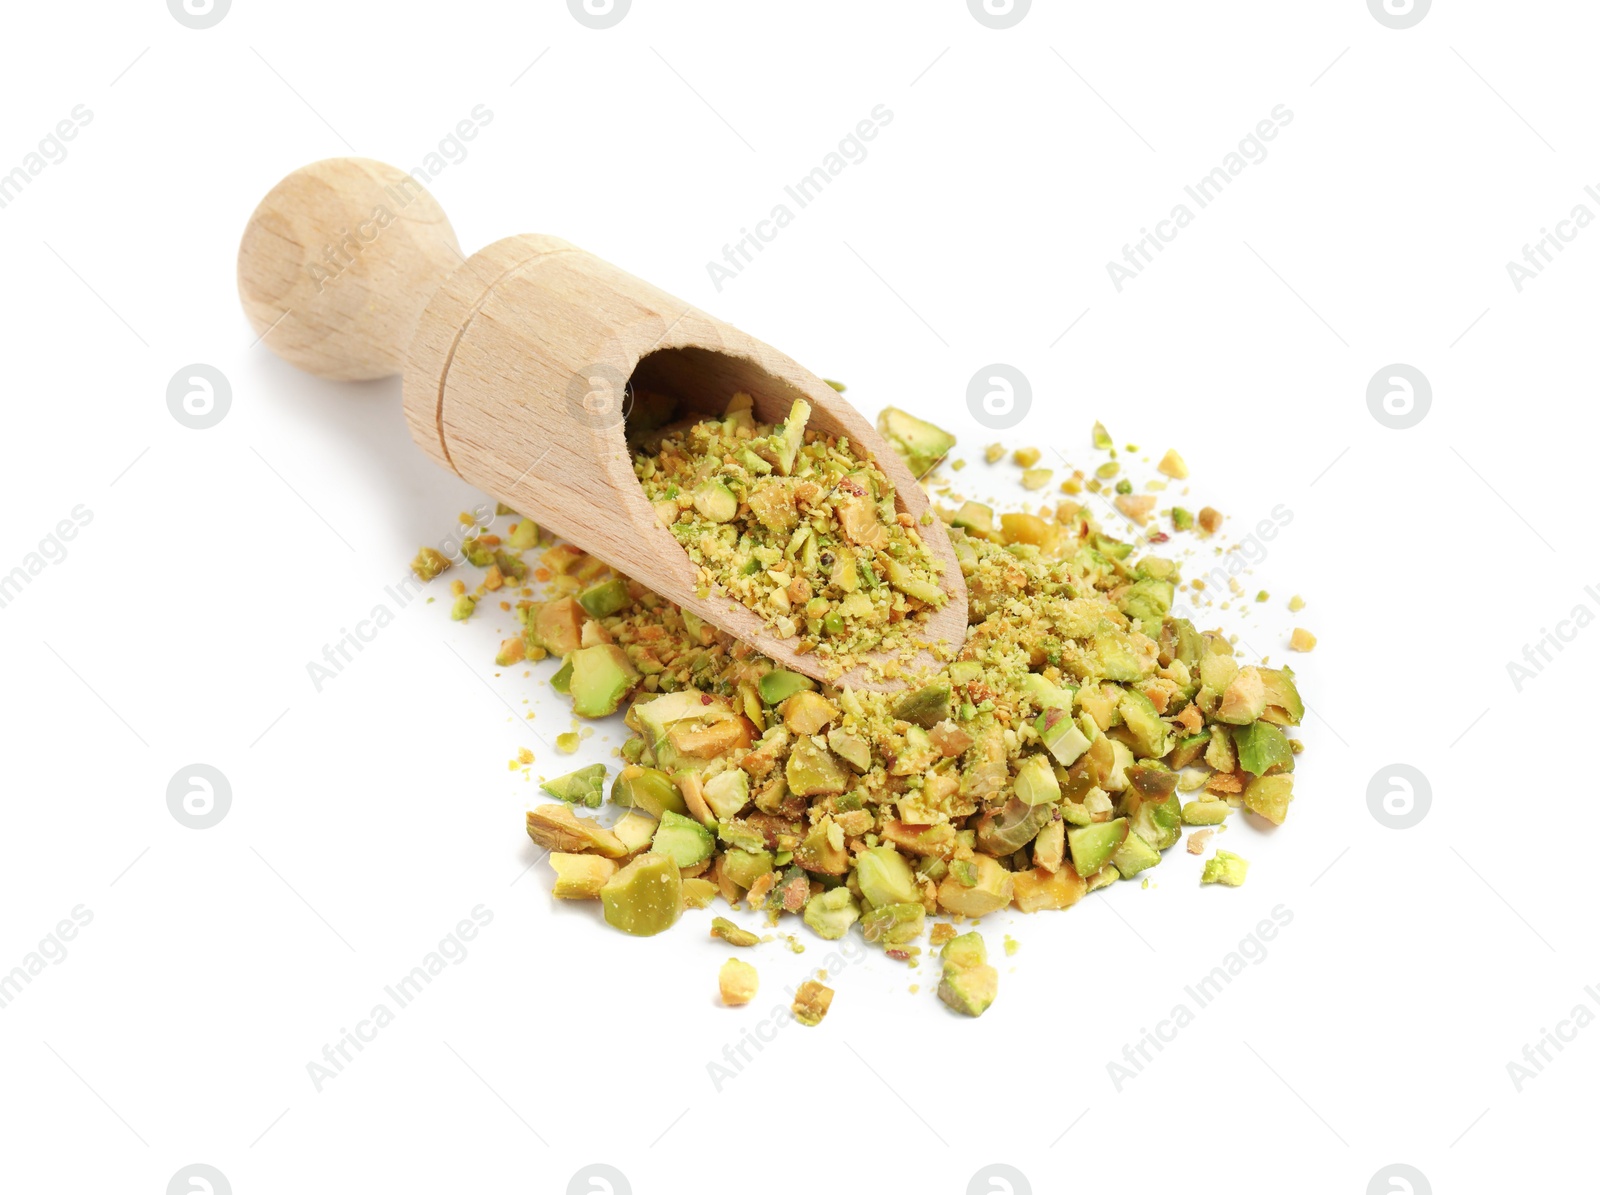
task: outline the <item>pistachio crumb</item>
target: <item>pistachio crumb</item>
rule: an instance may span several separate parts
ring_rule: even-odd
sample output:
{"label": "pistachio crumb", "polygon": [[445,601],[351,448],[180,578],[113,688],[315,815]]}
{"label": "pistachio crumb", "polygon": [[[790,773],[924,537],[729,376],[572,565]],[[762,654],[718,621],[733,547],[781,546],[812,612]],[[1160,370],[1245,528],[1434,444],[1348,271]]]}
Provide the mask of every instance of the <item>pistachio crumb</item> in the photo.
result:
{"label": "pistachio crumb", "polygon": [[748,1004],[758,992],[759,978],[756,968],[746,961],[736,958],[730,958],[723,963],[718,976],[719,990],[723,1004],[730,1006],[740,1006]]}
{"label": "pistachio crumb", "polygon": [[435,549],[423,546],[418,552],[411,565],[412,572],[423,582],[429,582],[451,567],[450,561]]}
{"label": "pistachio crumb", "polygon": [[821,1023],[829,1010],[834,994],[833,989],[813,980],[806,980],[798,987],[791,1007],[795,1019],[801,1024],[813,1027]]}
{"label": "pistachio crumb", "polygon": [[1201,880],[1201,884],[1219,884],[1235,887],[1241,886],[1245,881],[1249,866],[1248,861],[1232,853],[1219,849],[1213,857],[1207,860],[1204,866]]}
{"label": "pistachio crumb", "polygon": [[1024,489],[1032,491],[1041,489],[1048,485],[1053,475],[1053,470],[1046,468],[1029,468],[1024,471],[1021,477],[1021,483]]}

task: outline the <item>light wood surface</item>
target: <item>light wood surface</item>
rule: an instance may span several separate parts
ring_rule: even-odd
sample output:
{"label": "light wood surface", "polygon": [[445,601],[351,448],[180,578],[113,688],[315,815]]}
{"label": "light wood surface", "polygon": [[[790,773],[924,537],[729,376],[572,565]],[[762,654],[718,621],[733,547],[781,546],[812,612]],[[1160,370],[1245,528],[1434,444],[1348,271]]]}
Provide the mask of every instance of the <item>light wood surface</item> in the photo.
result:
{"label": "light wood surface", "polygon": [[[393,168],[357,159],[335,159],[308,166],[280,183],[255,212],[240,249],[240,292],[253,325],[280,356],[320,376],[343,379],[379,377],[403,371],[404,412],[414,439],[441,466],[789,668],[825,679],[825,662],[774,636],[756,615],[728,597],[697,597],[695,567],[670,532],[658,522],[632,470],[621,407],[625,385],[672,394],[689,411],[720,414],[735,390],[750,392],[760,421],[781,422],[797,397],[813,407],[810,428],[848,438],[874,459],[896,488],[896,507],[919,519],[929,506],[921,486],[867,421],[825,382],[773,348],[562,240],[537,234],[504,238],[462,262],[449,224],[433,199]],[[957,646],[965,639],[966,589],[943,524],[936,516],[920,533],[944,566],[945,605],[925,622],[924,638]],[[310,281],[315,263],[343,264],[323,247],[362,235],[353,218],[377,230],[336,277]],[[372,214],[380,206],[393,218],[377,229]],[[860,669],[848,682],[885,688],[871,681]],[[403,189],[411,200],[397,211],[394,196]]]}
{"label": "light wood surface", "polygon": [[321,160],[287,176],[263,199],[249,221],[239,250],[238,279],[241,300],[250,322],[280,356],[300,368],[333,380],[371,380],[401,373],[418,318],[439,284],[465,261],[450,224],[436,201],[416,180],[394,167],[363,158]]}

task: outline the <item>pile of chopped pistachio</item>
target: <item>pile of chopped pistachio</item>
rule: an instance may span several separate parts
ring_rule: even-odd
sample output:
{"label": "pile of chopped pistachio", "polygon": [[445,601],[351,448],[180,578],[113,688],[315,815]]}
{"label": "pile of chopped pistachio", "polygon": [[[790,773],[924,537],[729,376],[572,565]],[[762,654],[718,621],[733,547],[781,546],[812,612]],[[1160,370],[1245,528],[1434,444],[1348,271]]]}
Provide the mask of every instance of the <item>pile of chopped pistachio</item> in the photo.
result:
{"label": "pile of chopped pistachio", "polygon": [[[627,739],[617,774],[598,762],[543,783],[554,802],[527,813],[526,832],[550,853],[558,898],[599,900],[605,921],[628,934],[654,935],[717,898],[764,914],[774,927],[792,914],[825,940],[856,931],[894,958],[915,963],[924,934],[943,959],[939,996],[956,1011],[977,1016],[993,1002],[997,978],[979,935],[952,926],[1012,907],[1024,912],[1072,907],[1089,892],[1144,875],[1193,826],[1187,852],[1198,855],[1240,808],[1275,825],[1287,816],[1299,743],[1284,734],[1304,713],[1292,671],[1242,663],[1226,637],[1171,614],[1178,566],[1105,534],[1083,505],[1063,501],[1051,514],[1001,513],[969,501],[944,516],[969,590],[969,634],[953,658],[917,689],[891,694],[827,686],[786,670],[577,549],[548,541],[531,579],[548,583],[544,601],[524,587],[513,608],[524,631],[501,646],[499,662],[560,658],[550,682],[583,718],[605,717],[626,706]],[[737,418],[667,434],[638,470],[654,501],[671,505],[683,542],[720,570],[748,536],[764,565],[751,600],[771,601],[781,562],[791,583],[823,568],[859,580],[871,610],[887,620],[897,601],[863,581],[888,561],[919,568],[928,560],[919,539],[873,501],[854,508],[822,487],[875,472],[835,456],[839,445],[815,438],[776,463],[752,445],[786,437]],[[468,556],[488,570],[475,598],[528,576],[520,555],[487,533],[469,542]],[[1223,850],[1205,862],[1200,883],[1243,884],[1247,861]],[[761,487],[778,486],[788,512],[765,538],[744,512],[767,507]],[[718,917],[710,932],[731,946],[755,945],[756,936]],[[722,980],[729,1004],[754,991],[753,977],[734,967]],[[839,632],[852,644],[882,624],[863,611]],[[703,486],[725,487],[733,506],[700,510]],[[507,538],[523,548],[541,541],[526,519]],[[860,542],[861,527],[883,533],[902,553]],[[608,776],[613,825],[577,813],[604,805]],[[806,510],[795,495],[806,483],[819,487]],[[839,591],[818,588],[812,596],[832,603]]]}
{"label": "pile of chopped pistachio", "polygon": [[[752,610],[781,638],[800,637],[795,649],[846,662],[860,653],[908,646],[927,611],[944,605],[940,563],[924,543],[911,516],[896,512],[892,482],[872,461],[857,454],[848,440],[807,429],[811,406],[799,399],[783,424],[757,423],[749,394],[734,393],[723,416],[651,431],[636,448],[633,467],[662,524],[670,529],[697,567],[702,596],[723,593]],[[945,432],[946,441],[929,466],[954,442]]]}

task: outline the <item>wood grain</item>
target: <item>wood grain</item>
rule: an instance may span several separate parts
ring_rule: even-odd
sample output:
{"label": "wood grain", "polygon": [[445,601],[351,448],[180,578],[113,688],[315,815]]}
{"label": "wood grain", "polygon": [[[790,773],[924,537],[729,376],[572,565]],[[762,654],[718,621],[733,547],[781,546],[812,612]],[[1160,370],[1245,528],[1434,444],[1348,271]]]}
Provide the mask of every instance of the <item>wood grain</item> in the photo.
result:
{"label": "wood grain", "polygon": [[[756,615],[728,597],[696,595],[696,568],[668,530],[660,525],[632,471],[620,400],[628,383],[669,393],[690,410],[719,413],[735,390],[748,391],[761,421],[781,422],[797,397],[812,404],[811,428],[851,439],[894,483],[896,507],[920,520],[929,503],[917,480],[865,419],[830,386],[781,352],[563,240],[534,234],[507,238],[445,269],[455,241],[436,203],[414,199],[415,221],[390,223],[335,282],[317,289],[283,285],[295,247],[304,252],[330,224],[348,224],[349,213],[367,211],[395,186],[397,170],[356,160],[317,163],[279,184],[254,217],[240,254],[241,295],[259,331],[280,300],[301,300],[266,342],[293,363],[325,377],[380,377],[403,368],[404,413],[415,440],[441,466],[791,669],[825,679],[825,662],[774,636]],[[967,628],[966,589],[943,523],[936,518],[920,532],[943,566],[948,603],[925,622],[926,639],[959,646]],[[879,686],[859,670],[849,683],[892,688],[899,682]]]}

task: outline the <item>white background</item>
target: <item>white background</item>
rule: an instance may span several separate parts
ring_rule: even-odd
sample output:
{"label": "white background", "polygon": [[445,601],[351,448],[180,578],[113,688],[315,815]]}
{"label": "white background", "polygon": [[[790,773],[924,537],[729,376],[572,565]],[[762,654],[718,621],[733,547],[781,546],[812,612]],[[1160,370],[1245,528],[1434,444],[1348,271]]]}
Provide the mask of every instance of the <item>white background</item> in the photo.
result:
{"label": "white background", "polygon": [[[1578,485],[1593,454],[1593,282],[1600,232],[1586,231],[1519,294],[1505,268],[1600,182],[1592,5],[1457,0],[1403,32],[1380,25],[1363,3],[1039,4],[1012,30],[986,29],[958,2],[762,4],[641,0],[616,28],[586,29],[559,3],[249,3],[198,32],[149,1],[8,7],[0,101],[0,171],[11,169],[79,103],[94,119],[0,215],[9,420],[0,490],[0,572],[10,571],[79,504],[93,519],[0,615],[8,770],[0,851],[0,972],[19,964],[79,904],[94,920],[0,1014],[5,1189],[161,1192],[186,1163],[215,1165],[238,1191],[585,1190],[580,1166],[617,1166],[634,1191],[863,1189],[869,1182],[959,1193],[986,1163],[1015,1165],[1036,1189],[1362,1192],[1387,1163],[1415,1165],[1439,1192],[1551,1188],[1588,1154],[1599,1031],[1585,1031],[1519,1092],[1505,1066],[1600,984],[1582,842],[1590,831],[1588,631],[1517,691],[1505,665],[1589,596],[1593,512]],[[505,618],[450,623],[443,603],[414,603],[320,693],[305,670],[478,497],[408,442],[395,381],[339,386],[296,372],[254,340],[233,288],[237,238],[260,195],[299,164],[352,151],[411,168],[480,103],[495,118],[432,185],[469,251],[516,231],[561,235],[844,380],[868,417],[892,401],[960,433],[967,491],[1005,494],[1014,470],[983,467],[965,385],[981,365],[1009,362],[1033,381],[1033,412],[1007,437],[1089,464],[1088,427],[1189,459],[1193,497],[1228,513],[1227,543],[1281,503],[1294,517],[1246,582],[1273,600],[1213,617],[1277,663],[1297,621],[1321,639],[1297,664],[1311,709],[1289,822],[1270,835],[1236,823],[1224,843],[1254,862],[1243,890],[1200,889],[1191,855],[1063,913],[985,922],[1002,994],[980,1021],[950,1016],[932,995],[937,974],[875,959],[845,968],[823,1027],[791,1025],[718,1091],[707,1070],[827,955],[761,946],[762,996],[743,1012],[718,1007],[707,911],[648,941],[612,933],[590,907],[556,907],[520,823],[536,787],[505,764],[525,744],[551,772],[572,765],[542,745],[570,724],[541,682],[491,666]],[[705,268],[880,103],[895,117],[854,164],[721,294]],[[1294,118],[1253,164],[1120,294],[1105,268],[1280,103]],[[447,971],[319,1094],[306,1067],[479,904],[494,918]],[[1106,1068],[1280,904],[1294,918],[1250,968],[1120,1092]],[[226,373],[233,405],[217,427],[192,431],[167,412],[168,380],[195,361]],[[227,818],[198,832],[168,814],[167,782],[195,761],[221,768],[233,790]],[[1409,431],[1386,428],[1367,409],[1368,379],[1398,361],[1431,379],[1432,409]],[[1433,806],[1414,829],[1387,829],[1368,811],[1368,783],[1396,761],[1422,770]],[[622,730],[604,725],[576,762],[607,759]]]}

